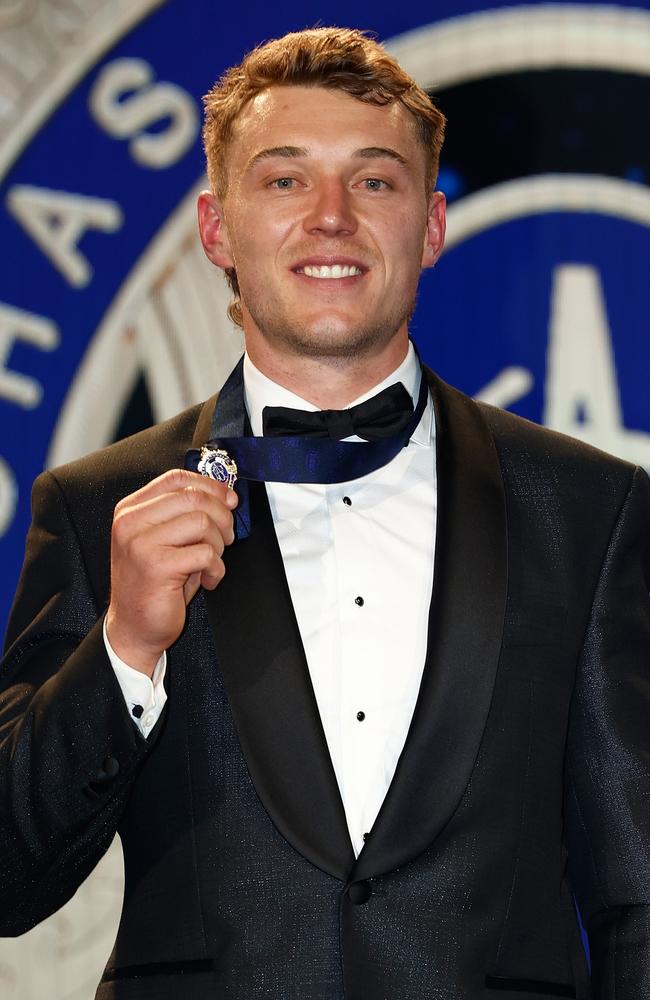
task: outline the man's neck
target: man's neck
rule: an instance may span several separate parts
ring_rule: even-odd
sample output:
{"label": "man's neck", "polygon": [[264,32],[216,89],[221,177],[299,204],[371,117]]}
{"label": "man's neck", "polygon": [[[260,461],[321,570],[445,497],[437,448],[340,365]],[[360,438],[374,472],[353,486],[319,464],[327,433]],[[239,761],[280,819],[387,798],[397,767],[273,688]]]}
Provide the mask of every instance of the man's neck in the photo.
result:
{"label": "man's neck", "polygon": [[246,344],[248,354],[255,367],[269,379],[320,409],[342,409],[380,383],[401,365],[408,352],[408,336],[396,337],[380,350],[350,357],[312,357],[279,355],[255,341]]}
{"label": "man's neck", "polygon": [[[315,410],[321,408],[289,389],[270,379],[255,366],[248,354],[244,356],[243,371],[245,402],[253,434],[259,436],[264,433],[264,425],[263,412],[266,407],[280,407],[303,410]],[[415,407],[419,393],[421,377],[419,362],[412,345],[409,344],[405,359],[380,382],[369,387],[366,392],[349,400],[349,404],[356,405],[365,401],[390,385],[401,383],[410,395]],[[342,407],[324,407],[328,409],[340,409],[347,408],[346,404]],[[430,430],[425,432],[428,438]]]}

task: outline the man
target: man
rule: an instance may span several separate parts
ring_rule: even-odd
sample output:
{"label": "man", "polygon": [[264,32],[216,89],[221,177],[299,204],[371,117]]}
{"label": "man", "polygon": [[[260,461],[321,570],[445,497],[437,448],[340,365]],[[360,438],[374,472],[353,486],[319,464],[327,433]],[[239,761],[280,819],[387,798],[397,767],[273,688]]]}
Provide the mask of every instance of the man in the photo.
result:
{"label": "man", "polygon": [[[217,399],[91,457],[40,477],[34,492],[34,521],[11,623],[2,678],[2,934],[20,933],[61,906],[119,832],[124,846],[126,887],[122,922],[97,997],[394,1000],[559,997],[637,1000],[650,996],[649,910],[648,654],[650,650],[650,485],[643,471],[463,396],[420,367],[407,333],[420,269],[434,264],[444,244],[444,199],[434,188],[443,117],[382,49],[357,32],[320,28],[285,37],[249,54],[207,97],[205,139],[212,190],[199,198],[200,231],[207,256],[228,274],[236,296],[231,312],[243,325],[247,353]],[[592,975],[582,952],[574,893],[590,936]],[[223,480],[231,473],[233,457],[239,466],[235,491]]]}

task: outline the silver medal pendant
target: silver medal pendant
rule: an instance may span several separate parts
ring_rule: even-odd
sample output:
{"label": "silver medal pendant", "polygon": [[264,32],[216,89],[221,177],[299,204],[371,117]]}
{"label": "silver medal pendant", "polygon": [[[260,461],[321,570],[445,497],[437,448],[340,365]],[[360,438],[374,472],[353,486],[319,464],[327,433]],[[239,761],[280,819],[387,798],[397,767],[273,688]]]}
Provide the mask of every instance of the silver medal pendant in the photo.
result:
{"label": "silver medal pendant", "polygon": [[200,474],[218,481],[227,483],[228,488],[233,488],[237,478],[237,467],[235,462],[225,450],[211,448],[204,445],[201,449],[197,470]]}

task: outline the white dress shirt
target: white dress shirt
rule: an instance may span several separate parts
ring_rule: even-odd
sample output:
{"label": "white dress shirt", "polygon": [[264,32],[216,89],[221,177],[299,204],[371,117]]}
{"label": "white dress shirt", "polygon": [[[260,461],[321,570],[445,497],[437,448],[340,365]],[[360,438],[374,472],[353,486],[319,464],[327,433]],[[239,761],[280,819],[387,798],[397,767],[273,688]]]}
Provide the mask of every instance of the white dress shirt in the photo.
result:
{"label": "white dress shirt", "polygon": [[[406,739],[420,685],[427,645],[428,613],[432,590],[436,521],[436,483],[433,406],[429,398],[424,414],[408,445],[388,465],[352,482],[332,485],[267,483],[266,487],[275,528],[324,732],[341,794],[353,847],[358,855],[380,809]],[[140,704],[143,710],[137,723],[146,737],[162,710],[166,696],[162,682],[165,669],[164,655],[157,665],[153,681],[118,660],[106,639],[108,651],[129,708]],[[254,435],[262,434],[262,407],[270,405],[316,410],[314,406],[267,378],[244,356],[245,401]],[[411,344],[405,360],[389,377],[349,405],[362,402],[393,383],[402,382],[416,404],[422,372]]]}
{"label": "white dress shirt", "polygon": [[107,634],[106,623],[104,618],[103,633],[105,646],[121,690],[136,724],[144,736],[148,736],[161,714],[167,699],[167,694],[163,683],[166,670],[166,653],[162,654],[155,667],[152,678],[128,665],[116,654],[111,645]]}

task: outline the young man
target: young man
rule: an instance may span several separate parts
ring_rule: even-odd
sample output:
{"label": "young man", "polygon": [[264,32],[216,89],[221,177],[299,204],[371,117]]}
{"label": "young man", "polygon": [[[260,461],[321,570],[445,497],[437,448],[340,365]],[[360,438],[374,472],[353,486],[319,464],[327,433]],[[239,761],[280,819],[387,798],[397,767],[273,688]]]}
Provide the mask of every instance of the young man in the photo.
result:
{"label": "young man", "polygon": [[[650,995],[648,749],[650,618],[650,485],[643,471],[469,399],[421,368],[407,334],[420,269],[434,264],[444,244],[444,198],[433,190],[444,119],[381,48],[357,32],[321,28],[285,37],[252,53],[207,96],[205,138],[212,191],[199,198],[199,226],[207,256],[228,274],[236,296],[230,312],[243,325],[247,353],[218,397],[157,428],[38,479],[24,571],[9,629],[0,708],[3,811],[1,933],[21,933],[67,900],[119,831],[125,854],[126,886],[122,925],[97,997],[396,1000],[558,997],[636,1000]],[[572,896],[576,895],[589,933],[594,970],[588,974]],[[209,476],[229,473],[238,464],[235,490]]]}

